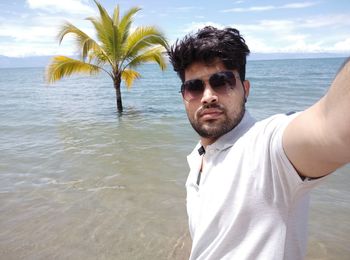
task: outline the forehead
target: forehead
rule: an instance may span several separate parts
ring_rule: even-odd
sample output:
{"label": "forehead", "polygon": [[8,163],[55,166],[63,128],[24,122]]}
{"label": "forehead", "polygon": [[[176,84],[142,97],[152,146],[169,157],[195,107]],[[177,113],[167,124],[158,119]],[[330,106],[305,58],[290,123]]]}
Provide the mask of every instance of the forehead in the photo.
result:
{"label": "forehead", "polygon": [[205,78],[207,76],[220,71],[227,70],[227,69],[221,61],[220,61],[215,62],[210,64],[208,64],[201,62],[195,62],[186,68],[184,78],[185,81],[193,79],[201,78]]}

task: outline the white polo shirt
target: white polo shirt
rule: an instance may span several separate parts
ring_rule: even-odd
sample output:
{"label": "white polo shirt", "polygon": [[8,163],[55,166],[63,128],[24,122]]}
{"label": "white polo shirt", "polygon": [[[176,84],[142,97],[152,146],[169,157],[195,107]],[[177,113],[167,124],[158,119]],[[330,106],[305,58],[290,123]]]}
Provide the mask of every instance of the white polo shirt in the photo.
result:
{"label": "white polo shirt", "polygon": [[[187,208],[190,232],[193,241],[190,259],[202,260],[207,259],[217,260],[221,259],[280,260],[284,259],[293,260],[303,259],[306,251],[309,190],[322,180],[302,180],[289,161],[284,152],[282,145],[282,135],[287,124],[296,116],[277,115],[262,121],[257,122],[246,112],[240,124],[234,129],[217,140],[214,144],[207,146],[205,154],[201,156],[198,152],[199,144],[188,157],[190,172],[186,183],[187,195]],[[199,186],[197,179],[201,165],[202,157],[205,162]]]}

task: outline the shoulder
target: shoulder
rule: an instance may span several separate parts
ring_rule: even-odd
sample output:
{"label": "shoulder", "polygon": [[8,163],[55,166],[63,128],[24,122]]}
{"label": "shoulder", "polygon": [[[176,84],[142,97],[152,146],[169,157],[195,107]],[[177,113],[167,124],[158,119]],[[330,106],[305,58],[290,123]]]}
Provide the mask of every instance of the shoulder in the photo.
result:
{"label": "shoulder", "polygon": [[271,130],[277,128],[278,128],[287,124],[300,113],[287,113],[285,114],[277,114],[269,117],[263,120],[257,122],[255,126],[258,128],[256,129],[267,130]]}
{"label": "shoulder", "polygon": [[257,121],[254,125],[248,132],[248,137],[250,138],[257,137],[267,139],[274,137],[282,138],[282,135],[285,129],[288,125],[299,113],[294,113],[292,114],[277,114],[269,117],[260,121]]}

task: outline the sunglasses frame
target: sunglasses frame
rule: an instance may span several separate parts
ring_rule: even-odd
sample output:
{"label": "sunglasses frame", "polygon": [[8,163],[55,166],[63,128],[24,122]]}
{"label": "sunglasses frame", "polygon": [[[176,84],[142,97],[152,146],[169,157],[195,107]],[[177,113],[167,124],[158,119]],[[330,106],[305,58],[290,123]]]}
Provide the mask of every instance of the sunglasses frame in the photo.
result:
{"label": "sunglasses frame", "polygon": [[[226,94],[224,93],[220,93],[224,91],[223,90],[227,91],[227,86],[230,86],[230,89],[232,89],[236,86],[237,82],[237,80],[236,82],[237,77],[234,73],[234,72],[227,70],[224,71],[219,71],[209,75],[208,82],[214,92],[221,94]],[[181,86],[181,90],[178,92],[182,94],[183,99],[189,102],[196,99],[200,98],[203,94],[205,90],[206,83],[203,79],[197,78],[198,79],[194,79],[183,82]],[[201,82],[201,90],[199,94],[194,97],[185,99],[186,84],[196,81],[197,81]],[[211,83],[214,83],[210,81],[216,80],[212,77],[218,76],[222,76],[222,74],[224,74],[226,78],[226,80],[225,85],[216,85]]]}

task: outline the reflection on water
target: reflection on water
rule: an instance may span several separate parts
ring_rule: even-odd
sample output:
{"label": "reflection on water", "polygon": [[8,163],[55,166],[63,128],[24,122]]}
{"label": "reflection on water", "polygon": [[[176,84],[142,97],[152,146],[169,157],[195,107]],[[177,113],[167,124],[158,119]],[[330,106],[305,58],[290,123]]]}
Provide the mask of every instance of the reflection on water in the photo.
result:
{"label": "reflection on water", "polygon": [[[121,116],[115,112],[115,99],[112,83],[102,75],[89,78],[76,77],[47,88],[42,82],[43,69],[16,69],[0,70],[0,254],[2,259],[185,259],[189,254],[190,242],[187,231],[184,184],[187,176],[186,156],[195,144],[197,138],[188,124],[181,99],[178,93],[179,82],[174,73],[170,71],[156,75],[152,66],[144,66],[143,79],[137,82],[132,90],[123,92],[125,110]],[[253,76],[249,108],[254,116],[261,118],[279,112],[302,109],[312,103],[323,94],[333,74],[329,67],[336,69],[341,60],[328,60],[328,67],[320,67],[321,74],[315,74],[301,65],[290,64],[291,61],[282,61],[274,66],[268,62],[253,62],[247,73]],[[349,205],[349,166],[339,171],[313,193],[310,217],[310,233],[308,259],[347,259],[350,254],[348,244],[350,240]],[[303,62],[304,66],[315,68],[315,61]],[[304,88],[305,84],[319,86],[309,89]],[[279,71],[279,77],[273,77]]]}
{"label": "reflection on water", "polygon": [[[55,135],[51,136],[51,141],[43,140],[36,145],[27,143],[32,149],[19,150],[14,154],[5,156],[1,159],[2,165],[7,164],[1,176],[1,248],[7,257],[41,259],[54,258],[93,259],[97,256],[102,259],[163,259],[172,253],[174,245],[183,246],[179,240],[186,233],[187,227],[184,209],[184,193],[183,186],[187,170],[185,164],[173,159],[185,156],[172,149],[174,135],[170,125],[156,125],[143,122],[136,124],[141,119],[134,115],[129,119],[126,115],[117,125],[82,123],[83,122],[61,123],[51,130]],[[186,254],[185,249],[173,254]],[[17,173],[4,173],[11,169]],[[177,145],[187,146],[183,142]]]}

